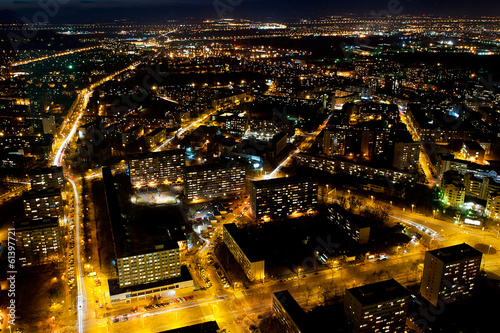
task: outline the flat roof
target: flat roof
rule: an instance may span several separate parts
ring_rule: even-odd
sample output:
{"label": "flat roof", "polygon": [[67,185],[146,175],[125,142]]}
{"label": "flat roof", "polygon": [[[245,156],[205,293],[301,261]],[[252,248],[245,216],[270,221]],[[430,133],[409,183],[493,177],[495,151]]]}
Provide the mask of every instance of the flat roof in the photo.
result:
{"label": "flat roof", "polygon": [[370,221],[371,219],[369,218],[354,214],[348,211],[341,206],[337,203],[333,203],[332,206],[333,209],[359,228],[363,228],[370,227],[373,225]]}
{"label": "flat roof", "polygon": [[46,219],[34,220],[29,220],[17,222],[15,222],[15,225],[16,231],[24,231],[41,229],[48,228],[58,227],[59,225],[58,218],[44,218]]}
{"label": "flat roof", "polygon": [[409,297],[410,293],[400,284],[394,279],[388,280],[366,285],[359,287],[348,289],[347,291],[353,295],[362,305],[366,305],[377,304],[381,302],[398,298]]}
{"label": "flat roof", "polygon": [[[226,169],[230,169],[226,163],[207,163],[205,164],[186,166],[185,171],[186,169],[186,173],[210,170]],[[240,165],[232,165],[231,168],[244,168],[244,166]]]}
{"label": "flat roof", "polygon": [[23,199],[36,198],[52,196],[61,196],[61,190],[58,188],[49,188],[47,189],[38,191],[34,190],[31,190],[27,192],[24,192],[22,196]]}
{"label": "flat roof", "polygon": [[282,291],[274,292],[273,295],[279,302],[285,310],[302,332],[306,332],[308,326],[306,314],[297,302],[289,292],[287,289]]}
{"label": "flat roof", "polygon": [[63,168],[59,166],[50,166],[52,167],[36,168],[35,168],[29,171],[29,175],[48,174],[63,172]]}
{"label": "flat roof", "polygon": [[453,262],[473,257],[480,257],[483,255],[480,251],[465,243],[456,245],[429,251],[428,252],[437,258],[444,262]]}
{"label": "flat roof", "polygon": [[[180,223],[184,218],[176,205],[156,207],[143,207],[131,208],[130,212],[123,212],[118,197],[118,192],[121,184],[116,185],[110,169],[105,166],[102,171],[105,188],[106,199],[110,221],[116,257],[120,258],[178,248],[178,241],[185,240],[185,236],[180,228]],[[130,207],[130,202],[123,202],[123,206]]]}
{"label": "flat roof", "polygon": [[147,134],[146,136],[152,136],[156,135],[161,132],[164,131],[166,131],[166,128],[156,128],[156,129]]}
{"label": "flat roof", "polygon": [[264,260],[265,257],[261,247],[256,247],[256,235],[253,235],[246,230],[238,228],[235,223],[230,223],[228,224],[224,224],[223,226],[228,232],[244,253],[251,262],[255,262],[259,261]]}
{"label": "flat roof", "polygon": [[317,180],[313,177],[307,176],[293,176],[291,177],[285,177],[277,178],[252,181],[251,182],[255,187],[260,188],[270,187],[280,185],[290,184],[297,183],[302,183],[308,181],[313,181]]}
{"label": "flat roof", "polygon": [[484,151],[480,144],[474,141],[464,141],[464,143],[467,147],[467,148],[471,150],[475,150]]}
{"label": "flat roof", "polygon": [[149,152],[134,154],[129,155],[128,158],[129,160],[142,159],[153,157],[160,157],[165,156],[180,155],[185,154],[185,150],[183,149],[176,149],[172,150],[168,150],[157,152]]}
{"label": "flat roof", "polygon": [[214,321],[210,321],[204,323],[188,326],[160,332],[158,333],[215,333],[219,332],[219,328],[218,324]]}

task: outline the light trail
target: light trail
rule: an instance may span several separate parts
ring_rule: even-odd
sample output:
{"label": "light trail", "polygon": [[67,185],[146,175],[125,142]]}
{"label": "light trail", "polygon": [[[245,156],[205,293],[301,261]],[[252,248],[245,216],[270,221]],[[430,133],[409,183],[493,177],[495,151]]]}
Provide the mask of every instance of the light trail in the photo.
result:
{"label": "light trail", "polygon": [[161,99],[171,102],[178,104],[179,104],[177,101],[169,99],[165,97],[162,97],[160,96]]}
{"label": "light trail", "polygon": [[306,138],[301,145],[302,146],[298,148],[294,151],[281,163],[269,174],[264,176],[265,179],[268,179],[275,178],[281,169],[283,167],[303,149],[308,147],[309,143],[308,141],[312,141],[313,143],[316,138],[326,126],[332,115],[331,113],[327,118],[318,128],[313,134],[307,137]]}
{"label": "light trail", "polygon": [[66,138],[61,145],[58,150],[58,151],[54,157],[54,159],[52,163],[52,165],[57,166],[61,166],[62,162],[62,157],[64,156],[64,152],[68,144],[71,140],[76,131],[77,130],[79,121],[82,116],[82,114],[80,114],[75,122],[73,127],[70,132],[66,137]]}
{"label": "light trail", "polygon": [[83,280],[83,272],[81,260],[81,251],[80,228],[79,213],[80,215],[79,204],[79,200],[78,193],[76,185],[74,181],[70,175],[66,175],[66,179],[69,181],[72,186],[74,192],[75,208],[75,234],[76,252],[78,272],[77,279],[78,292],[77,301],[78,330],[79,333],[84,333],[83,324],[83,319],[85,311],[86,305],[85,297],[86,295],[85,284]]}

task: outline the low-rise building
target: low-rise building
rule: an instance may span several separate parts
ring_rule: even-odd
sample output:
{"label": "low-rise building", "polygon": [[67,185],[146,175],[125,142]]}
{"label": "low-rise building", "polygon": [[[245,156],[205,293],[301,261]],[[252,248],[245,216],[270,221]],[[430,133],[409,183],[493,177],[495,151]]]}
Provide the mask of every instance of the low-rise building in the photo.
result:
{"label": "low-rise building", "polygon": [[363,218],[348,212],[339,205],[335,204],[329,207],[330,216],[329,217],[341,230],[357,244],[365,244],[369,242],[370,236],[370,232],[371,228]]}
{"label": "low-rise building", "polygon": [[167,132],[165,128],[157,128],[145,136],[146,149],[149,151],[153,151],[164,142],[166,141],[167,137]]}
{"label": "low-rise building", "polygon": [[463,183],[463,179],[461,175],[456,172],[450,170],[446,172],[443,176],[441,183],[441,188],[443,195],[442,199],[444,203],[457,208],[462,207],[464,203],[466,191]]}

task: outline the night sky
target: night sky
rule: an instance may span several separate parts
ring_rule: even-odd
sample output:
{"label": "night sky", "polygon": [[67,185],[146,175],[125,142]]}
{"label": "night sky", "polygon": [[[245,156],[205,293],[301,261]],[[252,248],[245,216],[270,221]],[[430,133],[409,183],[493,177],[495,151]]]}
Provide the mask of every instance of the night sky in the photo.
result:
{"label": "night sky", "polygon": [[[289,18],[313,18],[350,12],[361,14],[391,13],[395,15],[414,14],[440,14],[462,16],[500,15],[500,2],[488,0],[361,0],[354,1],[326,0],[175,0],[68,0],[58,0],[65,4],[51,20],[54,23],[93,23],[125,18],[138,22],[160,23],[164,20],[187,17],[206,18],[218,18],[223,11],[225,17],[238,18],[283,20]],[[6,22],[19,20],[23,16],[32,17],[34,11],[39,10],[38,0],[0,0],[0,21]],[[214,4],[220,4],[217,12]]]}

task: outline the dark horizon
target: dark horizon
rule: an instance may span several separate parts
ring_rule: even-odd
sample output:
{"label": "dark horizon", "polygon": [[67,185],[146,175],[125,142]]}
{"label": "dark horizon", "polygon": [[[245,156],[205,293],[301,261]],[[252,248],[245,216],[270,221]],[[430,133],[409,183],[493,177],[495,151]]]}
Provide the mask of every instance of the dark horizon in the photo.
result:
{"label": "dark horizon", "polygon": [[[136,1],[122,1],[118,3],[114,1],[76,1],[60,0],[67,3],[60,6],[55,15],[50,15],[50,22],[55,24],[70,23],[106,23],[121,19],[126,19],[132,22],[143,23],[162,23],[166,20],[190,18],[203,19],[231,18],[240,19],[250,19],[282,21],[297,19],[314,19],[327,16],[349,13],[372,16],[389,15],[395,16],[402,15],[441,15],[459,17],[469,17],[492,16],[500,15],[500,4],[491,4],[485,0],[453,2],[448,0],[440,1],[385,0],[373,1],[344,2],[340,3],[322,0],[311,2],[276,0],[267,1],[261,0],[228,1],[224,0],[196,0],[179,2],[170,0],[162,0],[158,2],[142,1],[140,5],[136,5]],[[22,22],[23,16],[30,20],[36,12],[43,10],[36,0],[19,2],[9,1],[0,1],[0,21],[4,23],[11,23]]]}

